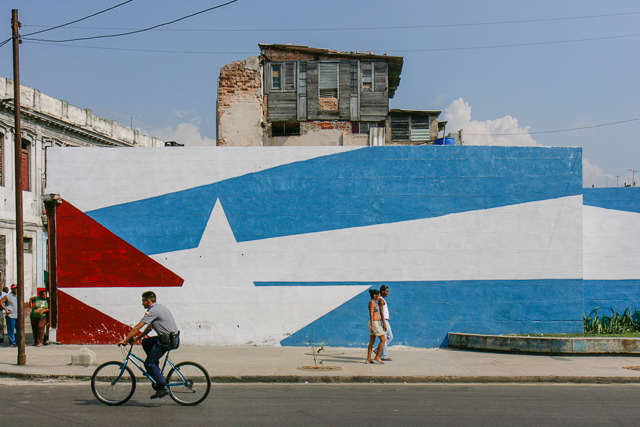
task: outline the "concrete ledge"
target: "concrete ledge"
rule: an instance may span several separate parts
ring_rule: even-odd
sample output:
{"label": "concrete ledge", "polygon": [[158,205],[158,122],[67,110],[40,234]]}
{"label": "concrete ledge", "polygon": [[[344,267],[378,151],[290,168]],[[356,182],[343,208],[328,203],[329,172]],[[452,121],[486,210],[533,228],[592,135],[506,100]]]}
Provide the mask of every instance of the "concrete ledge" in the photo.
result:
{"label": "concrete ledge", "polygon": [[574,338],[544,337],[529,337],[498,335],[491,335],[448,333],[448,346],[452,348],[472,350],[523,353],[558,354],[586,354],[640,354],[640,339],[636,338],[597,337],[591,338],[578,337]]}

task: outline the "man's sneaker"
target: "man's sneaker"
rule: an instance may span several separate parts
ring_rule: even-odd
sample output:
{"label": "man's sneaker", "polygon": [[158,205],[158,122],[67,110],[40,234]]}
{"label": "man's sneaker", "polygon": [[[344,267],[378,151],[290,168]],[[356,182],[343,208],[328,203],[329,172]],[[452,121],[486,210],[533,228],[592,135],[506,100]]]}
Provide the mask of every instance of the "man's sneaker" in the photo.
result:
{"label": "man's sneaker", "polygon": [[157,390],[155,394],[150,397],[151,399],[162,398],[169,394],[169,390],[165,386]]}

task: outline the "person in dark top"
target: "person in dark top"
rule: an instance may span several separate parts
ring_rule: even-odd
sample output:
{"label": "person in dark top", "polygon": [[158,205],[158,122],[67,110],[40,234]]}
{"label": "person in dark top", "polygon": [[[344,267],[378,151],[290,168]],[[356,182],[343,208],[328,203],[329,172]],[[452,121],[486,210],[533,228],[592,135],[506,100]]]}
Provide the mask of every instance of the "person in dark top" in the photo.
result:
{"label": "person in dark top", "polygon": [[[130,342],[134,342],[147,334],[153,329],[157,334],[156,336],[143,339],[142,345],[147,357],[144,364],[148,374],[154,379],[155,383],[154,388],[156,392],[150,399],[161,398],[165,396],[169,393],[165,380],[158,365],[162,356],[168,351],[179,347],[179,332],[171,312],[164,306],[156,303],[156,294],[150,290],[142,294],[142,304],[146,311],[142,319],[118,345],[125,345]],[[139,331],[146,325],[146,327],[143,332]]]}

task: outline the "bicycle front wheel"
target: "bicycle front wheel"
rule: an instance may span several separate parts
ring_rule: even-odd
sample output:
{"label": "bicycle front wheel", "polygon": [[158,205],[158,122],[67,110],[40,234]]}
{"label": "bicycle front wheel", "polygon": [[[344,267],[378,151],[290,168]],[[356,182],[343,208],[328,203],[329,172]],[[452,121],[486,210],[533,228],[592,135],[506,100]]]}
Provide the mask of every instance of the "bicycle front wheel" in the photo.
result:
{"label": "bicycle front wheel", "polygon": [[211,383],[209,375],[204,367],[194,362],[182,362],[177,364],[169,373],[166,380],[170,395],[173,400],[179,404],[189,406],[196,405],[203,401],[209,394]]}
{"label": "bicycle front wheel", "polygon": [[99,366],[94,372],[91,379],[91,384],[92,392],[99,401],[107,405],[116,406],[126,403],[134,393],[136,385],[136,380],[134,374],[128,366],[125,366],[123,371],[121,362],[111,361],[113,362],[107,362]]}

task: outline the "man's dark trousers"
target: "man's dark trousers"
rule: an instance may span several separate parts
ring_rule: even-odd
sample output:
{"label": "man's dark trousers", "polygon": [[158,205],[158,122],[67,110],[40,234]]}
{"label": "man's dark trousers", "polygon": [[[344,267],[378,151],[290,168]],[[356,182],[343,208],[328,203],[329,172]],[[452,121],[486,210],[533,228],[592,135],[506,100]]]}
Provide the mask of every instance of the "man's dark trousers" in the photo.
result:
{"label": "man's dark trousers", "polygon": [[[142,339],[142,345],[147,357],[144,363],[147,372],[156,382],[156,387],[159,388],[164,387],[166,384],[165,380],[158,365],[160,360],[165,353],[171,349],[170,345],[164,345],[159,342],[160,338],[157,336]],[[179,344],[179,338],[176,336],[176,344],[175,348],[178,348]]]}

